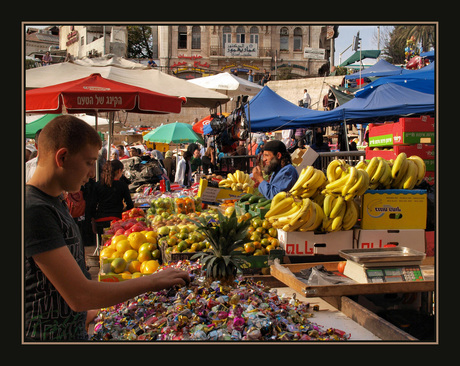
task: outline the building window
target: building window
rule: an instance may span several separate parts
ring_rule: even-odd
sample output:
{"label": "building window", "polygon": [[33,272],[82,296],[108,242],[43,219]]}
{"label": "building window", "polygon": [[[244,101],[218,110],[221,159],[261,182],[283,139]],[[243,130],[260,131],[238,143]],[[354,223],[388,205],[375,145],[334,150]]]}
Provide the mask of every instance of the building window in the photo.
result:
{"label": "building window", "polygon": [[289,49],[289,31],[287,27],[282,27],[280,30],[280,51],[288,51]]}
{"label": "building window", "polygon": [[186,49],[187,47],[187,27],[185,26],[179,26],[178,31],[178,49]]}
{"label": "building window", "polygon": [[85,38],[84,36],[81,36],[80,43],[81,41],[81,46],[85,45],[84,37]]}
{"label": "building window", "polygon": [[222,45],[223,43],[223,49],[225,50],[226,43],[230,43],[232,42],[231,31],[231,27],[229,26],[224,26],[223,29],[223,40]]}
{"label": "building window", "polygon": [[201,49],[201,27],[199,26],[193,26],[192,29],[192,49]]}
{"label": "building window", "polygon": [[245,43],[245,30],[243,26],[238,26],[236,30],[236,35],[237,39],[236,42],[239,43]]}
{"label": "building window", "polygon": [[259,32],[258,27],[254,26],[250,28],[250,43],[258,44],[259,34],[258,34]]}
{"label": "building window", "polygon": [[299,27],[298,27],[294,29],[294,51],[301,51],[302,49],[302,29]]}

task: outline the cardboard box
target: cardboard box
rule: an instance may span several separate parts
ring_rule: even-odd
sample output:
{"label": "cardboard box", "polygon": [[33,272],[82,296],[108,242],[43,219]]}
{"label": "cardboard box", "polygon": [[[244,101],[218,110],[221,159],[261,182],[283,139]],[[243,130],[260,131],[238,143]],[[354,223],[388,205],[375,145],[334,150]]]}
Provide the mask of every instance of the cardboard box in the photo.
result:
{"label": "cardboard box", "polygon": [[286,251],[286,255],[299,256],[322,254],[327,255],[336,255],[340,249],[353,249],[353,230],[330,232],[325,233],[307,232],[300,232],[298,231],[288,232],[278,229],[278,238],[280,243],[280,247]]}
{"label": "cardboard box", "polygon": [[354,229],[354,249],[359,249],[382,248],[390,246],[394,246],[407,247],[422,252],[426,252],[426,247],[425,230],[420,229],[406,230],[372,230]]}
{"label": "cardboard box", "polygon": [[318,157],[319,155],[315,150],[309,147],[304,148],[306,149],[296,149],[291,155],[291,160],[292,162],[295,166],[299,174],[300,174],[301,170],[306,167],[313,164]]}
{"label": "cardboard box", "polygon": [[238,199],[247,193],[240,191],[234,191],[230,189],[211,187],[208,186],[208,181],[205,179],[200,179],[199,190],[198,188],[197,197],[201,197],[203,203],[211,204],[215,204],[219,202],[219,200],[232,199]]}
{"label": "cardboard box", "polygon": [[414,155],[418,156],[424,160],[435,160],[435,145],[427,144],[414,144],[412,145],[396,145],[391,147],[391,150],[383,150],[380,148],[375,149],[371,147],[366,147],[365,152],[365,156],[366,160],[370,160],[374,157],[381,157],[386,160],[395,159],[400,153],[404,152],[408,157]]}
{"label": "cardboard box", "polygon": [[388,190],[369,190],[365,192],[363,196],[361,218],[361,229],[371,230],[406,229],[425,229],[427,217],[427,197],[426,190],[418,190],[390,189]]}
{"label": "cardboard box", "polygon": [[391,123],[387,123],[379,125],[373,123],[369,124],[369,146],[373,147],[423,143],[430,144],[434,144],[434,118],[427,116],[422,116],[418,118],[400,118],[398,122]]}

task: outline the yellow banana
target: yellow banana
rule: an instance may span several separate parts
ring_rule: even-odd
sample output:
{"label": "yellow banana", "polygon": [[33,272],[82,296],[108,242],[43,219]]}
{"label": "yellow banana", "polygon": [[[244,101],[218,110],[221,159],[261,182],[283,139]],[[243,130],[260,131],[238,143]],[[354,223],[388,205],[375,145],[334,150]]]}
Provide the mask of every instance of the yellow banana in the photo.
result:
{"label": "yellow banana", "polygon": [[379,163],[377,168],[372,176],[370,180],[371,183],[375,183],[379,182],[380,179],[383,174],[384,174],[385,170],[386,161],[382,158],[378,158]]}
{"label": "yellow banana", "polygon": [[[290,216],[296,213],[300,210],[300,204],[298,204],[295,202],[291,205],[290,209],[289,207],[284,211],[275,215],[270,216],[268,219],[270,222],[274,222],[279,219],[282,218]],[[265,214],[265,218],[267,217]]]}
{"label": "yellow banana", "polygon": [[307,198],[303,200],[301,208],[298,213],[294,216],[288,224],[283,227],[283,230],[288,231],[292,231],[296,230],[310,219],[312,215],[312,211],[311,209],[313,204],[311,200]]}
{"label": "yellow banana", "polygon": [[346,201],[347,201],[355,197],[356,193],[357,192],[358,192],[362,185],[364,180],[364,174],[365,174],[364,170],[357,169],[356,168],[358,177],[355,181],[354,185],[351,186],[345,193],[345,194],[342,193],[343,197],[344,196]]}
{"label": "yellow banana", "polygon": [[373,157],[369,162],[367,166],[366,170],[370,177],[372,177],[379,164],[379,160],[377,157]]}
{"label": "yellow banana", "polygon": [[337,180],[336,180],[333,182],[329,183],[325,186],[325,190],[332,190],[339,187],[343,187],[341,186],[346,183],[349,177],[347,176],[345,176],[341,178]]}
{"label": "yellow banana", "polygon": [[320,187],[326,182],[326,176],[321,170],[317,170],[318,174],[319,174],[319,178],[316,182],[311,184],[310,186],[306,187],[306,189],[313,190],[315,191]]}
{"label": "yellow banana", "polygon": [[290,192],[292,192],[302,187],[302,185],[310,179],[316,169],[312,166],[307,166],[309,167],[304,168],[299,176],[299,177],[294,185],[291,189]]}
{"label": "yellow banana", "polygon": [[356,223],[358,219],[358,210],[355,202],[353,201],[349,201],[347,202],[346,203],[346,210],[344,216],[343,215],[342,228],[344,230],[350,230]]}
{"label": "yellow banana", "polygon": [[362,161],[359,161],[355,167],[357,168],[355,169],[366,170],[367,166],[366,162],[364,160],[360,160]]}
{"label": "yellow banana", "polygon": [[386,160],[384,160],[384,171],[380,178],[379,178],[378,182],[382,184],[380,185],[387,185],[390,183],[391,175],[391,170],[390,166]]}
{"label": "yellow banana", "polygon": [[[396,178],[394,178],[392,183],[392,187],[399,189],[402,187],[402,183],[406,174],[409,164],[407,159],[403,159],[400,165],[400,167],[397,173],[397,174]],[[392,177],[393,175],[393,167],[392,169]]]}
{"label": "yellow banana", "polygon": [[231,183],[231,189],[235,191],[237,188],[237,183]]}
{"label": "yellow banana", "polygon": [[340,160],[334,159],[336,160],[332,160],[328,165],[326,172],[327,180],[330,182],[334,182],[332,181],[336,180],[335,169],[339,166],[341,165],[339,161]]}
{"label": "yellow banana", "polygon": [[362,170],[361,172],[363,177],[363,181],[360,189],[356,192],[356,196],[361,196],[363,195],[365,191],[369,189],[370,178],[367,172],[367,171]]}
{"label": "yellow banana", "polygon": [[418,168],[416,164],[413,160],[408,159],[407,161],[409,164],[409,166],[406,173],[406,177],[404,180],[402,188],[405,189],[413,189],[417,181],[417,170]]}
{"label": "yellow banana", "polygon": [[404,167],[404,162],[407,158],[407,157],[406,153],[402,152],[403,153],[399,153],[394,162],[392,168],[392,178],[395,179],[399,176],[400,171],[401,172],[403,165]]}
{"label": "yellow banana", "polygon": [[342,196],[345,196],[351,187],[356,183],[356,179],[358,178],[358,170],[354,167],[350,167],[348,176],[349,178],[345,184],[342,189]]}
{"label": "yellow banana", "polygon": [[335,218],[338,216],[342,209],[346,205],[345,200],[343,196],[338,196],[333,202],[333,207],[329,216],[331,218]]}
{"label": "yellow banana", "polygon": [[342,205],[340,210],[337,216],[332,219],[331,230],[333,231],[337,231],[341,229],[342,227],[343,218],[345,213],[346,207],[345,203],[344,205]]}
{"label": "yellow banana", "polygon": [[237,181],[237,180],[232,173],[228,173],[227,176],[227,177],[232,183],[236,183]]}
{"label": "yellow banana", "polygon": [[273,205],[273,200],[272,202],[270,210],[266,212],[265,217],[266,218],[282,213],[284,211],[289,208],[290,209],[292,204],[294,201],[293,197],[286,197],[286,198],[277,203],[278,204]]}
{"label": "yellow banana", "polygon": [[286,198],[287,194],[287,192],[283,191],[281,191],[275,195],[272,200],[271,207],[273,207],[282,200]]}
{"label": "yellow banana", "polygon": [[332,209],[332,202],[335,198],[336,197],[330,194],[326,194],[323,203],[323,207],[324,215],[328,217],[329,217],[330,213]]}
{"label": "yellow banana", "polygon": [[409,159],[416,163],[418,169],[417,176],[417,180],[416,185],[419,185],[423,180],[425,176],[426,172],[426,165],[423,159],[420,157],[416,155],[413,155],[407,158]]}
{"label": "yellow banana", "polygon": [[320,173],[320,171],[315,169],[314,173],[313,174],[306,182],[302,184],[302,188],[307,188],[311,186],[319,180],[321,176]]}
{"label": "yellow banana", "polygon": [[218,185],[221,186],[225,186],[232,183],[231,182],[229,179],[224,179],[220,181],[219,181]]}

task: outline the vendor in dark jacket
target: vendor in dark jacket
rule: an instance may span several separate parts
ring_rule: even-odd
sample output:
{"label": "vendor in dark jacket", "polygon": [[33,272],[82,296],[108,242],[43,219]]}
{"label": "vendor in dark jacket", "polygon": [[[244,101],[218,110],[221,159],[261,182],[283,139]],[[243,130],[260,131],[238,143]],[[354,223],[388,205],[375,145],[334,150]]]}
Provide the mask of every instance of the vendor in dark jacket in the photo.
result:
{"label": "vendor in dark jacket", "polygon": [[[264,166],[263,171],[259,166],[253,167],[253,180],[259,182],[258,189],[261,194],[268,199],[272,199],[276,194],[282,191],[288,191],[296,182],[299,176],[296,169],[291,162],[291,157],[284,143],[278,140],[271,140],[265,144],[262,157]],[[267,175],[271,175],[269,182],[264,180],[263,173]]]}
{"label": "vendor in dark jacket", "polygon": [[120,179],[122,176],[124,165],[118,160],[106,161],[102,169],[100,181],[96,182],[93,192],[93,196],[91,200],[91,207],[90,212],[93,219],[93,230],[99,235],[103,234],[103,229],[109,227],[112,220],[122,219],[122,211],[132,209],[134,205],[130,195],[129,188],[126,182]]}

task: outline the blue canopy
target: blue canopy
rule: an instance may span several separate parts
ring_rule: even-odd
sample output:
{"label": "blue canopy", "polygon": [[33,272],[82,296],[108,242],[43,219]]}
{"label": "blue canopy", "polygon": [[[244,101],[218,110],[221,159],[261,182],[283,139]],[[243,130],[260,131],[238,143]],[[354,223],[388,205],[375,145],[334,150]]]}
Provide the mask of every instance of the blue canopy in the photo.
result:
{"label": "blue canopy", "polygon": [[399,75],[407,71],[407,70],[400,67],[394,65],[382,59],[381,59],[372,66],[360,72],[358,71],[350,75],[346,75],[344,79],[350,80],[367,77],[378,77],[394,75]]}
{"label": "blue canopy", "polygon": [[360,96],[355,96],[355,98],[333,110],[334,111],[343,113],[343,119],[348,122],[374,120],[382,117],[390,119],[390,118],[414,114],[423,114],[435,112],[435,101],[434,94],[423,93],[394,83],[386,83],[374,88],[370,92]]}
{"label": "blue canopy", "polygon": [[[315,124],[317,120],[323,121],[333,121],[340,120],[340,113],[330,113],[326,111],[321,111],[313,110],[297,106],[277,94],[267,86],[264,87],[249,103],[249,115],[251,127],[251,132],[264,131],[271,131],[280,129],[293,129]],[[245,109],[246,115],[248,115],[248,107],[246,104]]]}
{"label": "blue canopy", "polygon": [[370,93],[375,88],[383,84],[392,83],[400,85],[423,93],[434,94],[435,85],[434,80],[434,62],[429,65],[419,70],[409,70],[411,71],[400,75],[388,76],[380,78],[368,84],[364,87],[356,92],[354,96],[364,96]]}

